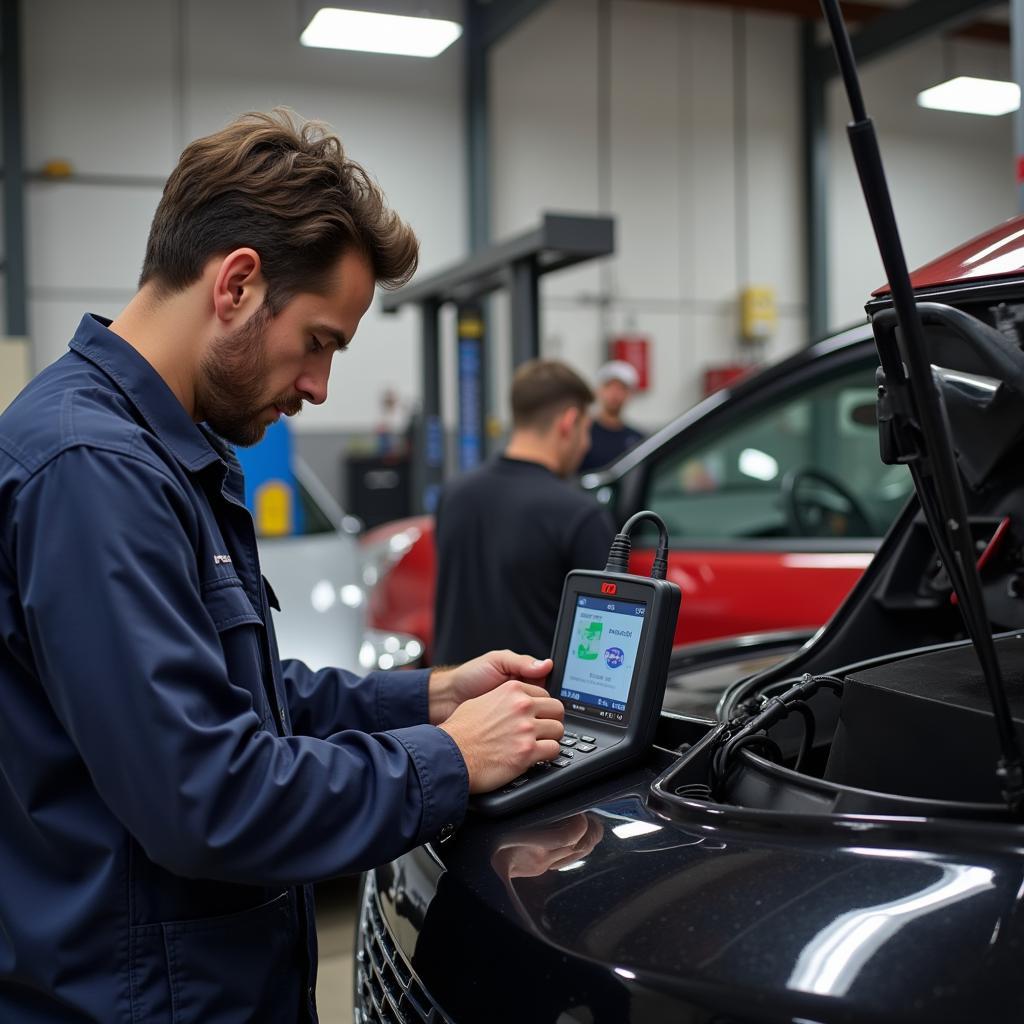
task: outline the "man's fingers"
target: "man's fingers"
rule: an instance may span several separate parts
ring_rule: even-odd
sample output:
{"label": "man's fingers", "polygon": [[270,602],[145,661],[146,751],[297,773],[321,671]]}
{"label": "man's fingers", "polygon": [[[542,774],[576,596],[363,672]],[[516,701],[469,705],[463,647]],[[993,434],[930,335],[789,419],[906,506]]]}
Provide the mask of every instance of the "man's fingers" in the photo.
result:
{"label": "man's fingers", "polygon": [[561,750],[559,742],[553,739],[539,739],[537,745],[537,760],[551,760],[560,755]]}
{"label": "man's fingers", "polygon": [[542,687],[531,683],[521,682],[522,690],[532,697],[539,698],[545,698],[549,697],[548,691]]}
{"label": "man's fingers", "polygon": [[563,724],[556,720],[548,718],[542,718],[537,720],[536,727],[536,737],[539,739],[553,739],[560,742],[564,732]]}
{"label": "man's fingers", "polygon": [[564,717],[564,707],[561,701],[553,697],[542,687],[532,684],[519,681],[518,684],[526,694],[534,699],[534,716],[540,718],[556,718],[560,720]]}
{"label": "man's fingers", "polygon": [[523,655],[517,655],[516,658],[519,663],[513,674],[518,674],[522,677],[534,679],[546,677],[551,671],[553,667],[553,662],[551,658],[538,659]]}
{"label": "man's fingers", "polygon": [[539,658],[506,650],[492,652],[485,657],[490,659],[493,665],[510,678],[535,679],[541,679],[548,675],[554,665],[550,658]]}
{"label": "man's fingers", "polygon": [[542,698],[537,698],[535,702],[534,713],[535,717],[539,719],[554,719],[561,723],[564,717],[564,707],[560,700],[546,696]]}

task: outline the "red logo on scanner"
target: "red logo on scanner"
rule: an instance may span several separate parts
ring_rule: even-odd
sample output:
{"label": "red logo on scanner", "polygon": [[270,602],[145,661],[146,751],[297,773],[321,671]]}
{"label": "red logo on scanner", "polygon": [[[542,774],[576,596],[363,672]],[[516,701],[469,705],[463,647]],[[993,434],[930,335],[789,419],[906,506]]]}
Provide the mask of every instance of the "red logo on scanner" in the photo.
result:
{"label": "red logo on scanner", "polygon": [[606,594],[613,595],[617,593],[617,585],[612,582],[601,582],[601,593]]}

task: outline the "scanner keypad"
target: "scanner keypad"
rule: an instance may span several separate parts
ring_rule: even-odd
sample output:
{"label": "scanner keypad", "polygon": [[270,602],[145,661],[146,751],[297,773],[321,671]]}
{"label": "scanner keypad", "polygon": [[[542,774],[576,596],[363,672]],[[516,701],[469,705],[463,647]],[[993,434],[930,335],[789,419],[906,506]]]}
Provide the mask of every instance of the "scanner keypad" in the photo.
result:
{"label": "scanner keypad", "polygon": [[572,765],[576,752],[589,753],[598,748],[594,737],[582,736],[567,732],[563,734],[563,738],[560,745],[560,754],[552,760],[538,762],[525,773],[512,780],[503,787],[501,792],[508,793],[517,789],[531,780],[551,771]]}

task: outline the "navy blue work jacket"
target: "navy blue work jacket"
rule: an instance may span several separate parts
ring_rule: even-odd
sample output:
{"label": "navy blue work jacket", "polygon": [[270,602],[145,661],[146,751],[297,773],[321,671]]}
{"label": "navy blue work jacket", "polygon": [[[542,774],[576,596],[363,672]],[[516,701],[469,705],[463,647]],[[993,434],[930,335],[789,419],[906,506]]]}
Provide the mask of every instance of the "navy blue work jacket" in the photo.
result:
{"label": "navy blue work jacket", "polygon": [[0,1021],[123,1024],[315,1021],[316,937],[309,883],[388,861],[459,821],[468,801],[465,764],[450,736],[428,724],[427,672],[356,676],[279,660],[269,609],[274,599],[259,570],[253,521],[242,503],[242,476],[232,452],[191,419],[149,363],[97,318],[86,316],[64,357],[36,377],[0,418]]}

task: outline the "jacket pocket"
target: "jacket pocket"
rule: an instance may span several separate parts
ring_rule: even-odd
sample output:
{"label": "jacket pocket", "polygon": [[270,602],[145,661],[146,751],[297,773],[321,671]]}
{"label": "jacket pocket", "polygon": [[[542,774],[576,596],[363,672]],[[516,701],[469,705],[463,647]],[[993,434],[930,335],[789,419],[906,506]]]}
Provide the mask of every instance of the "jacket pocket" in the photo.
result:
{"label": "jacket pocket", "polygon": [[202,586],[202,600],[219,633],[233,627],[248,624],[262,626],[262,620],[256,612],[238,577],[226,577],[205,582]]}
{"label": "jacket pocket", "polygon": [[203,603],[218,633],[229,679],[236,685],[244,687],[251,695],[254,707],[264,728],[274,731],[273,714],[263,682],[264,671],[261,650],[265,628],[238,577],[228,577],[203,583],[202,594]]}
{"label": "jacket pocket", "polygon": [[174,1024],[277,1024],[297,1018],[302,981],[294,917],[289,892],[249,910],[225,916],[136,927],[132,929],[132,994],[134,1019],[147,1022],[167,1021]]}

